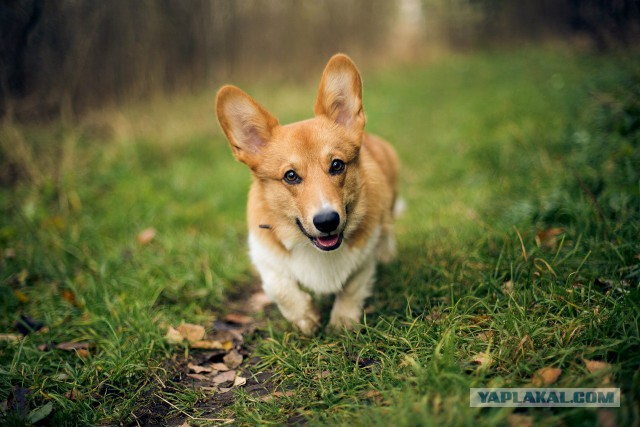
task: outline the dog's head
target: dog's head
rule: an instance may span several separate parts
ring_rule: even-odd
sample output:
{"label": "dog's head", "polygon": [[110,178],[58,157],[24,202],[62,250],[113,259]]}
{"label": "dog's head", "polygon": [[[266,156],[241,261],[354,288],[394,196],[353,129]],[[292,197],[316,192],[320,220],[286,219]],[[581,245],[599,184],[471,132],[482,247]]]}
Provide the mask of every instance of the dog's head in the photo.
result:
{"label": "dog's head", "polygon": [[314,108],[315,118],[287,125],[280,125],[277,119],[243,91],[233,86],[223,86],[217,94],[217,116],[223,130],[228,139],[235,158],[248,166],[259,183],[269,208],[283,218],[285,226],[295,228],[298,236],[306,236],[319,249],[327,251],[340,247],[348,221],[349,209],[355,203],[358,193],[359,154],[363,136],[365,117],[362,105],[362,85],[360,75],[354,63],[345,55],[339,54],[332,57],[326,66],[322,76]]}

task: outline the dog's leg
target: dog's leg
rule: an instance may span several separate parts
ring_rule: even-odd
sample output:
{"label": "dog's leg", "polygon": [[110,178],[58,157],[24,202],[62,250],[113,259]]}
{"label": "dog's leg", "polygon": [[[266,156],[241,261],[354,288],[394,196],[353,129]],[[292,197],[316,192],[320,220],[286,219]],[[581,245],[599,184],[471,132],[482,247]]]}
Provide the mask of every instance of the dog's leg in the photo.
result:
{"label": "dog's leg", "polygon": [[375,263],[372,259],[364,265],[362,269],[352,276],[342,291],[336,297],[331,314],[329,326],[333,329],[352,328],[361,321],[364,300],[371,295],[371,289],[374,281],[375,271]]}
{"label": "dog's leg", "polygon": [[311,335],[316,331],[320,322],[320,316],[318,310],[313,306],[311,296],[307,293],[302,291],[295,280],[282,274],[270,269],[261,268],[260,270],[264,291],[276,304],[284,317],[298,328],[306,335]]}
{"label": "dog's leg", "polygon": [[378,241],[376,256],[379,261],[383,263],[388,263],[392,261],[395,257],[397,253],[395,237],[394,236],[393,230],[391,225],[386,225],[383,229],[379,242]]}

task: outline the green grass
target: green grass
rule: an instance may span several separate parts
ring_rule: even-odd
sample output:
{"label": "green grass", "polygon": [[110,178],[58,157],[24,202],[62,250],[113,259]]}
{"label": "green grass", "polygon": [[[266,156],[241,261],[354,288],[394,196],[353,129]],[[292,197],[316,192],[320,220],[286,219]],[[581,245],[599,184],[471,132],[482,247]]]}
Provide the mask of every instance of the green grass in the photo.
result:
{"label": "green grass", "polygon": [[[558,387],[588,387],[600,385],[607,374],[622,391],[622,407],[612,410],[618,425],[638,424],[640,339],[640,60],[636,57],[598,57],[539,49],[525,49],[516,53],[488,53],[448,58],[434,64],[397,66],[364,75],[367,129],[392,141],[402,160],[402,192],[409,208],[397,224],[399,258],[379,269],[377,286],[361,332],[305,338],[290,328],[276,312],[270,316],[265,331],[250,337],[259,368],[274,372],[279,388],[294,392],[269,401],[260,400],[241,389],[216,418],[233,418],[237,424],[279,424],[303,421],[315,425],[505,425],[514,410],[469,408],[469,387],[527,386],[536,370],[549,366],[561,368]],[[23,181],[0,190],[0,333],[11,333],[20,313],[42,321],[48,328],[16,343],[0,341],[0,402],[27,388],[28,411],[53,402],[49,423],[86,424],[135,423],[132,414],[158,394],[192,416],[200,416],[193,404],[204,397],[182,386],[162,388],[172,376],[170,360],[178,351],[162,342],[166,324],[186,321],[208,325],[224,313],[230,299],[244,297],[254,281],[246,254],[244,214],[249,177],[244,167],[234,162],[214,119],[212,92],[201,96],[133,108],[104,126],[92,123],[69,127],[2,127],[2,161],[22,171]],[[303,87],[245,87],[284,122],[306,117],[311,110],[316,83]],[[544,425],[593,425],[602,413],[595,409],[558,408],[517,411]],[[49,349],[41,351],[39,345],[68,341],[90,341],[89,356]],[[553,228],[563,229],[554,245],[536,244],[536,233]],[[610,363],[606,374],[589,374],[582,358]],[[151,225],[158,237],[147,246],[136,242],[136,234]],[[490,367],[471,362],[480,352],[492,358]],[[4,421],[20,425],[22,417],[12,412]],[[66,290],[76,296],[75,304],[64,298]]]}

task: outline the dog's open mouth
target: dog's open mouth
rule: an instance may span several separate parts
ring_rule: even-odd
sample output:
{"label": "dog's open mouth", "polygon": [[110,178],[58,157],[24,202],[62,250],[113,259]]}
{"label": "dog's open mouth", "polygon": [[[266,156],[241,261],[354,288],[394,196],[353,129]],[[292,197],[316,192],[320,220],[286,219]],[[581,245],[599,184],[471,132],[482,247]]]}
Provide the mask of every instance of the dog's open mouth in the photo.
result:
{"label": "dog's open mouth", "polygon": [[329,251],[334,250],[340,247],[343,239],[343,235],[342,233],[324,236],[314,237],[307,233],[299,219],[296,219],[296,223],[301,231],[315,246],[321,250],[325,251]]}
{"label": "dog's open mouth", "polygon": [[335,234],[337,235],[332,235],[313,238],[310,239],[316,246],[322,250],[328,251],[336,249],[341,245],[342,241],[342,234]]}

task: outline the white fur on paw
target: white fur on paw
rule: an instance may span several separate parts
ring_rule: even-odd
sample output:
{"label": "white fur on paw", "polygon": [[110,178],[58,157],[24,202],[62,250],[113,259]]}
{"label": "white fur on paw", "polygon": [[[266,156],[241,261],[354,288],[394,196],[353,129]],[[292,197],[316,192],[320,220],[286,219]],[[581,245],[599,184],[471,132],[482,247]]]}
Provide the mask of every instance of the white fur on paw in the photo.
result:
{"label": "white fur on paw", "polygon": [[335,330],[340,330],[344,329],[351,330],[360,324],[361,313],[360,310],[353,310],[348,312],[340,311],[339,313],[332,312],[330,321],[329,328]]}
{"label": "white fur on paw", "polygon": [[314,311],[307,313],[305,317],[294,322],[293,322],[296,327],[305,335],[311,335],[315,333],[318,328],[320,321],[320,317],[318,313]]}

